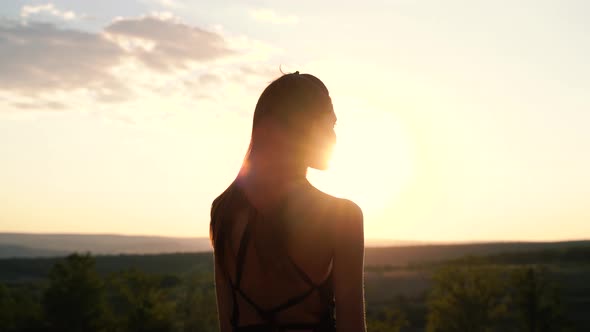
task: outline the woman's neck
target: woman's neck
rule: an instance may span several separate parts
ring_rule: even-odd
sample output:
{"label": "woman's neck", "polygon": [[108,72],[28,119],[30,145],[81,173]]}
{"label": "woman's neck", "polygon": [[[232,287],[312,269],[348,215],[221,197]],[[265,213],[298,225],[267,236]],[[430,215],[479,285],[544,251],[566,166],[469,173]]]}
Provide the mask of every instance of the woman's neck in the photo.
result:
{"label": "woman's neck", "polygon": [[244,174],[240,174],[244,181],[255,187],[279,189],[297,182],[306,182],[307,168],[304,164],[295,162],[286,158],[269,157],[267,158],[258,158],[251,156],[245,166]]}

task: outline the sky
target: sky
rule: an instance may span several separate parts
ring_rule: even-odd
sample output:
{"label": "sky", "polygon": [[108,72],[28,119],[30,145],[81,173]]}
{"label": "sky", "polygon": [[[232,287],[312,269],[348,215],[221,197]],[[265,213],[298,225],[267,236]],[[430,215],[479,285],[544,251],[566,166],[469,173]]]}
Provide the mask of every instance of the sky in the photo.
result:
{"label": "sky", "polygon": [[257,98],[266,85],[283,73],[297,70],[317,76],[328,86],[338,118],[338,142],[330,171],[309,171],[308,180],[326,192],[356,201],[365,212],[365,238],[419,241],[551,241],[590,238],[590,71],[589,5],[588,1],[409,1],[184,1],[180,0],[24,1],[3,0],[0,6],[0,232],[73,233],[102,233],[173,236],[208,236],[210,202],[235,178],[248,145],[253,111]]}

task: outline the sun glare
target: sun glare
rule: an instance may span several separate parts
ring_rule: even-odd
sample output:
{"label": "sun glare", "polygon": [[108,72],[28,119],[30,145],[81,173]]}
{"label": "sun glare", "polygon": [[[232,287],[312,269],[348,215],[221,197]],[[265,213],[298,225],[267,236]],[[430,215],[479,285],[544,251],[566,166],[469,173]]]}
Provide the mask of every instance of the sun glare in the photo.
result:
{"label": "sun glare", "polygon": [[336,131],[338,137],[336,147],[330,163],[330,168],[326,171],[309,170],[308,179],[321,190],[338,197],[348,198],[360,205],[365,214],[376,215],[389,204],[393,203],[411,176],[412,164],[412,159],[410,142],[405,131],[395,117],[384,112],[363,110],[363,112],[353,111],[338,111],[338,123]]}

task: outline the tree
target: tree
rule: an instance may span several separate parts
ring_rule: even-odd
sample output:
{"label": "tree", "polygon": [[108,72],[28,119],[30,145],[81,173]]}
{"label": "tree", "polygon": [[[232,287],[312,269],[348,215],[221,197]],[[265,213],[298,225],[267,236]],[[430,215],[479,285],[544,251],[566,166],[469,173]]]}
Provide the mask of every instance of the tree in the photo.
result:
{"label": "tree", "polygon": [[0,331],[9,331],[13,329],[15,324],[12,311],[14,306],[13,300],[11,296],[7,287],[0,283]]}
{"label": "tree", "polygon": [[511,289],[513,309],[513,313],[520,331],[529,332],[543,332],[562,331],[565,324],[565,320],[561,308],[561,303],[557,287],[549,279],[547,270],[533,267],[516,269],[512,274],[511,283]]}
{"label": "tree", "polygon": [[89,253],[83,254],[74,253],[54,265],[49,274],[50,284],[44,294],[42,301],[47,320],[54,330],[64,332],[86,332],[101,331],[105,329],[107,322],[107,314],[105,302],[103,282],[95,270],[95,262]]}
{"label": "tree", "polygon": [[190,332],[218,331],[218,322],[214,283],[213,273],[198,273],[189,275],[186,281],[186,285],[183,291],[181,299],[178,305],[178,310],[184,322],[183,332]]}
{"label": "tree", "polygon": [[14,284],[9,287],[0,283],[0,331],[4,332],[21,331],[36,331],[41,330],[44,326],[39,296],[39,286],[31,283]]}
{"label": "tree", "polygon": [[113,310],[118,314],[115,318],[117,329],[121,331],[148,332],[164,332],[174,330],[176,325],[175,308],[175,304],[169,295],[166,288],[162,286],[170,283],[169,278],[162,278],[157,276],[151,275],[135,270],[128,270],[116,274],[111,278]]}
{"label": "tree", "polygon": [[468,332],[482,332],[493,331],[506,312],[506,296],[504,295],[505,283],[498,269],[492,268],[466,266],[466,267],[449,266],[439,269],[434,276],[434,285],[428,300],[429,313],[427,320],[427,332],[453,332],[457,331]]}
{"label": "tree", "polygon": [[399,332],[405,327],[409,326],[409,322],[404,312],[399,308],[392,308],[381,313],[380,318],[372,318],[367,320],[367,330],[373,332]]}

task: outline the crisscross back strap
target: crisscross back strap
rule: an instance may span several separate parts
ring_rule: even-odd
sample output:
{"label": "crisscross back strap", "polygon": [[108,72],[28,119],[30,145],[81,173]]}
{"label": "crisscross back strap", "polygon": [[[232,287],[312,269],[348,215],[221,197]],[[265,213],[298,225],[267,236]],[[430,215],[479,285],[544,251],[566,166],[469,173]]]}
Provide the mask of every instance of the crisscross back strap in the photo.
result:
{"label": "crisscross back strap", "polygon": [[314,288],[317,288],[319,285],[313,282],[313,280],[309,277],[307,273],[300,268],[292,258],[290,255],[287,255],[288,259],[290,263],[302,279],[309,285]]}
{"label": "crisscross back strap", "polygon": [[[248,202],[248,217],[240,242],[236,259],[236,271],[235,284],[228,275],[229,282],[232,290],[233,310],[231,318],[231,322],[234,329],[238,329],[239,321],[239,307],[236,294],[239,294],[246,302],[252,306],[262,319],[275,328],[290,326],[294,327],[299,324],[276,324],[276,314],[301,302],[325,284],[330,278],[331,273],[322,283],[318,284],[314,283],[310,277],[295,263],[288,254],[288,259],[300,277],[310,286],[308,290],[299,295],[291,297],[282,303],[269,309],[262,308],[247,295],[241,288],[241,283],[248,245],[251,238],[251,223],[260,217],[256,208]],[[248,201],[243,191],[238,187],[245,200]],[[301,324],[299,325],[309,328],[311,324]]]}

